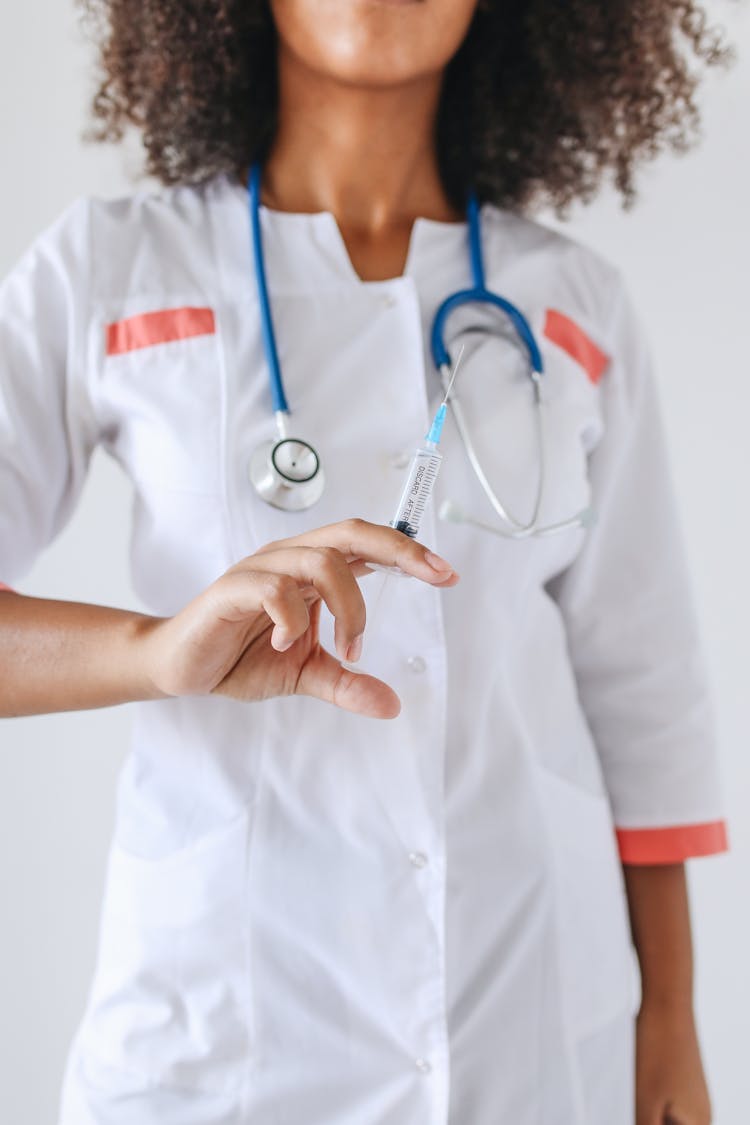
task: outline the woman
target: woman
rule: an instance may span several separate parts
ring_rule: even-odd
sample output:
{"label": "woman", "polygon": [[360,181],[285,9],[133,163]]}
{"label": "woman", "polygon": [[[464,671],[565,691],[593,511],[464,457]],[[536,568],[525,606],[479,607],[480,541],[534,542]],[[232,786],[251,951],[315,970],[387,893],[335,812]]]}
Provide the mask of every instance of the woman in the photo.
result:
{"label": "woman", "polygon": [[[91,5],[102,35],[103,82],[94,106],[106,138],[135,123],[165,192],[76,204],[33,248],[1,290],[0,565],[8,582],[22,575],[69,515],[97,443],[117,459],[134,483],[133,578],[150,615],[2,593],[2,713],[20,714],[142,701],[120,785],[95,981],[67,1068],[61,1125],[438,1125],[706,1124],[711,1116],[693,1017],[685,858],[725,847],[715,772],[711,715],[646,345],[616,271],[591,251],[520,216],[527,203],[588,198],[608,170],[629,199],[635,165],[691,124],[693,77],[676,41],[706,62],[720,55],[691,0],[606,5],[419,0],[178,4],[171,0],[102,0]],[[472,283],[465,208],[472,188],[482,204],[477,222],[487,284],[523,312],[544,360],[541,447],[527,349],[512,317],[487,304],[458,309],[444,328],[459,401],[487,479],[513,514],[506,519],[479,484],[450,413],[441,445],[445,460],[417,541],[388,526],[410,461],[443,394],[427,340],[440,301]],[[262,253],[292,435],[312,443],[323,466],[307,493],[270,473],[267,451],[278,439],[268,375],[273,362],[255,267]],[[538,509],[536,525],[567,524],[555,534],[510,536]],[[642,995],[634,1021],[630,934],[640,961]],[[440,523],[435,513],[446,500],[470,522]],[[370,564],[398,568],[417,581],[369,574]],[[259,195],[247,216],[250,166]]]}

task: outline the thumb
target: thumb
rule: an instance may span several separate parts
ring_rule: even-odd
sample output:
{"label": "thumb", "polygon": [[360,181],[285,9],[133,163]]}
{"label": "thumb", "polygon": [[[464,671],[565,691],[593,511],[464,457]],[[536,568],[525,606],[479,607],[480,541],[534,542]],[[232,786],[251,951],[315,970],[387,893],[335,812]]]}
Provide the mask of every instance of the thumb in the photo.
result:
{"label": "thumb", "polygon": [[339,708],[369,717],[385,719],[395,718],[399,714],[401,707],[399,698],[391,688],[381,680],[366,674],[352,672],[342,666],[340,662],[324,649],[318,648],[306,662],[300,674],[297,686],[297,694],[312,696],[333,704]]}

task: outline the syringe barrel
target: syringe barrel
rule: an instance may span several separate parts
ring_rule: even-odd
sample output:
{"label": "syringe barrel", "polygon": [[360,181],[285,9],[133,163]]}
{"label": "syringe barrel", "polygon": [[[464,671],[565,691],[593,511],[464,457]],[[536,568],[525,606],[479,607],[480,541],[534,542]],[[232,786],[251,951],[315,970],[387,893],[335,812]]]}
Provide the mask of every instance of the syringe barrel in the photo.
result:
{"label": "syringe barrel", "polygon": [[390,522],[391,526],[412,538],[417,537],[426,504],[432,492],[443,458],[441,453],[435,448],[422,447],[417,449],[413,458],[395,516]]}

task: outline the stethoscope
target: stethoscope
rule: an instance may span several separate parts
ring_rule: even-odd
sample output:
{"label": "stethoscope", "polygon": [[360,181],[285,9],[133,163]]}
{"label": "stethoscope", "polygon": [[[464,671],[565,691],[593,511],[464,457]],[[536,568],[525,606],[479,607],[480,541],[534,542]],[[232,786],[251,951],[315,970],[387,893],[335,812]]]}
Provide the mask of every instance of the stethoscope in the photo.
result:
{"label": "stethoscope", "polygon": [[[448,400],[458,432],[472,468],[495,513],[502,522],[501,526],[494,526],[475,519],[463,512],[457,504],[447,500],[440,508],[440,517],[454,522],[470,523],[504,537],[520,539],[535,535],[548,535],[571,528],[589,526],[593,513],[587,508],[571,518],[554,524],[539,526],[538,521],[546,477],[542,384],[543,366],[541,352],[529,323],[519,309],[506,299],[487,289],[482,256],[479,205],[475,194],[471,193],[466,207],[473,286],[450,295],[443,300],[434,317],[431,334],[431,354],[445,393],[451,380],[452,362],[444,341],[445,325],[450,314],[460,307],[473,303],[494,306],[506,314],[526,352],[536,418],[536,438],[539,472],[532,517],[528,522],[518,520],[495,494],[478,457],[456,393],[451,391]],[[276,437],[265,441],[252,454],[248,470],[250,480],[258,495],[271,506],[287,511],[301,511],[310,508],[320,499],[325,487],[325,476],[319,455],[310,443],[287,433],[287,422],[290,412],[284,389],[274,330],[266,278],[260,223],[261,167],[256,162],[249,171],[248,196],[254,267],[258,291],[262,334],[277,432]]]}

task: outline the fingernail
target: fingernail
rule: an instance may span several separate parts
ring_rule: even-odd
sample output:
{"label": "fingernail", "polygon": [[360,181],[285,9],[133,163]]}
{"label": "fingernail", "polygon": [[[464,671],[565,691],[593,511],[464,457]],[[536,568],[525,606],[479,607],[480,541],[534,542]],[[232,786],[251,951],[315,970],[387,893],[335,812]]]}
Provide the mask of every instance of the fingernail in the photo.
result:
{"label": "fingernail", "polygon": [[350,644],[347,650],[345,660],[350,663],[356,663],[360,658],[362,653],[363,643],[363,635],[359,634]]}
{"label": "fingernail", "polygon": [[425,561],[435,570],[441,573],[452,572],[453,568],[451,564],[439,556],[428,550],[424,554]]}
{"label": "fingernail", "polygon": [[442,576],[436,584],[437,585],[442,585],[460,577],[455,571],[451,571],[442,575]]}

